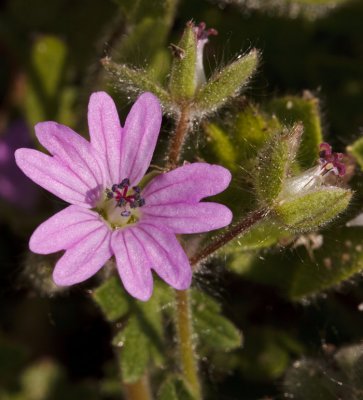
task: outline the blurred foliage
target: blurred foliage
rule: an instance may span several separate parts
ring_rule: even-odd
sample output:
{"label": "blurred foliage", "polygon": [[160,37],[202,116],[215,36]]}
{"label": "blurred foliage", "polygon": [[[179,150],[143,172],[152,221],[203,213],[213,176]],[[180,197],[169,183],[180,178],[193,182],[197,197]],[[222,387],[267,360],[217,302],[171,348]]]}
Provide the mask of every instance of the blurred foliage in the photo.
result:
{"label": "blurred foliage", "polygon": [[[173,108],[166,87],[174,60],[168,44],[179,42],[186,21],[204,21],[220,33],[206,44],[205,68],[210,82],[199,94],[199,107],[210,114],[194,130],[187,144],[185,155],[188,160],[201,159],[226,166],[233,174],[232,186],[216,198],[231,207],[237,219],[256,208],[256,169],[265,165],[257,157],[273,155],[272,150],[281,145],[281,132],[289,132],[300,122],[304,129],[296,157],[288,168],[260,173],[268,181],[289,179],[318,164],[318,143],[328,139],[341,152],[346,147],[361,169],[363,165],[362,142],[359,131],[363,124],[363,32],[362,28],[363,6],[362,1],[286,1],[230,0],[226,1],[122,0],[52,0],[7,0],[0,7],[0,128],[19,117],[31,127],[37,122],[50,119],[77,128],[80,120],[85,121],[85,100],[94,89],[112,90],[123,112],[129,99],[123,90],[137,87],[157,92],[169,112]],[[363,227],[346,227],[345,223],[362,210],[361,173],[358,168],[349,183],[354,191],[352,207],[331,226],[308,233],[297,232],[296,223],[273,214],[231,244],[196,275],[197,288],[193,289],[194,328],[196,332],[206,399],[260,399],[267,396],[278,399],[285,394],[296,399],[361,399],[362,386],[362,348],[357,343],[363,338],[363,285],[361,281],[363,241]],[[57,290],[49,279],[56,257],[31,256],[26,249],[30,229],[64,205],[47,194],[42,196],[30,211],[19,211],[15,205],[2,203],[0,227],[0,400],[117,399],[122,398],[119,371],[124,382],[133,382],[143,376],[147,367],[154,366],[152,377],[158,397],[163,400],[193,400],[192,394],[171,361],[176,350],[172,337],[173,299],[165,285],[157,282],[153,298],[147,304],[132,300],[125,293],[118,278],[101,276],[70,291]],[[301,208],[331,212],[337,204],[324,203],[319,200]],[[99,60],[109,57],[119,65],[108,79]],[[237,81],[221,76],[224,65],[240,67]],[[167,138],[164,131],[155,160],[162,160]],[[249,79],[256,66],[252,48],[260,49],[258,73]],[[353,165],[347,177],[330,183],[346,187],[354,171]],[[241,83],[245,84],[243,97],[236,92]],[[173,122],[166,116],[165,125],[170,132]],[[233,93],[234,102],[223,101]],[[280,186],[270,199],[281,192]]]}

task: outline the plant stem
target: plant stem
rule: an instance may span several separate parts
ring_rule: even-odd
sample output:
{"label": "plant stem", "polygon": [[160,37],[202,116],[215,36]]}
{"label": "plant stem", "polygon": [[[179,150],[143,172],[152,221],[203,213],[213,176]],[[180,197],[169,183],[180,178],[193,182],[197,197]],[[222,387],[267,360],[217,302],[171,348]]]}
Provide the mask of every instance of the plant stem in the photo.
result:
{"label": "plant stem", "polygon": [[192,319],[190,299],[190,294],[188,290],[180,291],[175,290],[176,310],[176,332],[178,341],[180,362],[185,379],[190,386],[196,399],[201,399],[201,389],[198,374],[198,367],[194,350],[193,335]]}
{"label": "plant stem", "polygon": [[125,391],[125,396],[127,400],[152,400],[152,396],[149,381],[148,376],[145,374],[141,379],[134,383],[123,383],[124,393]]}
{"label": "plant stem", "polygon": [[233,226],[227,230],[199,252],[190,258],[190,263],[192,267],[195,266],[207,258],[212,255],[229,242],[234,239],[238,236],[247,231],[255,224],[268,215],[271,210],[263,208],[255,211],[249,214],[246,218],[242,219]]}
{"label": "plant stem", "polygon": [[190,109],[189,104],[186,104],[181,107],[179,118],[176,126],[175,131],[170,144],[168,157],[167,158],[167,168],[170,170],[174,169],[178,164],[180,157],[181,152],[184,141],[189,128],[190,118]]}

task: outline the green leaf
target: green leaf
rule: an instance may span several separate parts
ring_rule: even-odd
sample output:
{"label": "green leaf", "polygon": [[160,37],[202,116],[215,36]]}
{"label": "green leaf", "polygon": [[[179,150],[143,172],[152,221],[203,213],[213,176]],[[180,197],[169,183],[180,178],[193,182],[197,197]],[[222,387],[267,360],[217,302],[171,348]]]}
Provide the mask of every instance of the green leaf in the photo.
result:
{"label": "green leaf", "polygon": [[254,265],[255,260],[259,254],[258,250],[270,248],[280,242],[286,241],[290,239],[293,234],[280,225],[272,217],[268,217],[253,226],[246,234],[230,243],[229,245],[225,246],[224,250],[228,257],[227,267],[234,272],[241,274],[248,272]]}
{"label": "green leaf", "polygon": [[197,40],[193,23],[189,22],[186,26],[181,39],[178,44],[174,49],[174,58],[172,64],[169,85],[170,93],[175,100],[180,101],[193,98],[196,88],[196,68],[197,46]]}
{"label": "green leaf", "polygon": [[113,340],[113,344],[117,347],[122,347],[122,349],[119,353],[119,358],[122,380],[126,383],[134,383],[140,379],[144,374],[149,362],[150,357],[149,344],[147,337],[143,332],[143,328],[140,323],[139,319],[134,315],[129,318],[126,328],[118,333]]}
{"label": "green leaf", "polygon": [[347,377],[350,385],[357,394],[362,393],[363,389],[363,344],[354,344],[356,345],[347,346],[340,349],[334,356],[343,374]]}
{"label": "green leaf", "polygon": [[205,114],[214,112],[232,98],[238,94],[243,86],[245,86],[257,68],[259,58],[259,54],[257,50],[253,50],[248,54],[242,57],[228,65],[209,79],[207,83],[200,87],[195,96],[194,107],[200,113]]}
{"label": "green leaf", "polygon": [[295,125],[291,130],[276,135],[271,140],[260,152],[258,156],[258,162],[256,167],[254,180],[256,195],[261,205],[266,206],[271,206],[275,201],[281,192],[284,186],[285,180],[287,178],[288,172],[295,157],[299,146],[302,133],[302,129],[301,125]]}
{"label": "green leaf", "polygon": [[29,125],[32,126],[39,121],[50,120],[56,120],[62,123],[69,124],[73,123],[73,114],[71,110],[74,99],[74,93],[69,91],[65,92],[65,75],[67,64],[67,49],[64,43],[56,37],[52,36],[42,36],[35,42],[31,51],[31,58],[27,68],[27,88],[25,100],[25,110]]}
{"label": "green leaf", "polygon": [[188,387],[187,383],[181,377],[177,376],[173,376],[167,378],[162,385],[158,393],[157,400],[196,400],[191,391]]}
{"label": "green leaf", "polygon": [[272,113],[275,114],[282,124],[290,126],[300,122],[303,124],[304,130],[301,143],[298,154],[297,159],[302,168],[308,168],[315,164],[318,158],[319,144],[323,142],[321,122],[319,104],[319,100],[311,95],[309,92],[306,92],[303,97],[289,96],[272,100],[267,106],[267,110]]}
{"label": "green leaf", "polygon": [[242,336],[240,331],[226,318],[221,315],[221,307],[215,300],[203,293],[195,290],[192,291],[193,301],[194,328],[198,335],[199,339],[199,346],[204,348],[206,352],[212,352],[217,350],[222,351],[229,351],[242,346]]}
{"label": "green leaf", "polygon": [[169,111],[173,111],[173,109],[170,96],[160,85],[152,80],[145,71],[134,69],[122,64],[117,64],[108,58],[103,58],[102,63],[108,73],[109,72],[115,80],[113,83],[130,94],[136,94],[144,92],[150,92],[157,96],[164,107]]}
{"label": "green leaf", "polygon": [[0,336],[0,386],[5,386],[6,383],[13,380],[15,377],[19,376],[19,372],[23,365],[27,360],[29,356],[28,351],[22,346],[17,343],[11,341],[1,335]]}
{"label": "green leaf", "polygon": [[258,107],[252,104],[245,104],[242,111],[237,111],[234,118],[229,118],[221,123],[204,123],[203,126],[206,136],[206,145],[201,149],[203,157],[207,160],[224,166],[232,172],[233,177],[232,182],[238,182],[239,184],[230,185],[223,193],[219,194],[215,201],[221,202],[231,208],[235,217],[241,216],[250,209],[251,205],[255,203],[255,198],[253,194],[251,176],[256,168],[256,158],[259,151],[273,135],[281,131],[281,126],[276,118],[272,118],[266,114],[261,112]]}
{"label": "green leaf", "polygon": [[[314,251],[312,260],[308,254],[296,258],[294,262],[294,274],[288,294],[290,298],[297,300],[310,295],[317,294],[326,289],[336,286],[349,279],[363,269],[363,256],[362,252],[363,238],[363,231],[359,228],[340,228],[330,232],[323,236],[324,243],[320,248]],[[343,245],[337,246],[337,237]]]}
{"label": "green leaf", "polygon": [[348,388],[342,385],[340,385],[336,382],[342,382],[342,375],[337,371],[325,364],[317,361],[307,359],[309,360],[298,360],[288,371],[284,380],[284,392],[291,398],[298,400],[335,400],[339,398],[344,399],[350,399],[353,397],[346,397]]}
{"label": "green leaf", "polygon": [[156,280],[153,295],[148,302],[143,302],[130,299],[130,316],[124,327],[115,336],[113,340],[113,345],[121,349],[118,350],[123,381],[127,383],[134,383],[143,376],[148,365],[152,360],[157,366],[162,366],[164,362],[164,355],[165,351],[164,346],[162,315],[162,311],[171,300],[171,293],[170,289],[167,285]]}
{"label": "green leaf", "polygon": [[231,248],[227,247],[227,251],[229,255],[229,250],[234,253],[237,249],[242,252],[261,249],[270,247],[277,243],[280,240],[285,239],[291,236],[291,233],[287,231],[285,227],[283,227],[275,220],[271,217],[267,217],[253,226],[248,232],[241,237],[237,239],[231,244]]}
{"label": "green leaf", "polygon": [[50,361],[43,361],[30,366],[23,374],[21,378],[21,383],[23,391],[27,394],[27,399],[32,400],[46,400],[51,397],[52,394],[55,390],[57,384],[60,379],[63,378],[63,373],[57,365]]}
{"label": "green leaf", "polygon": [[247,4],[255,9],[260,9],[270,13],[272,12],[276,15],[288,16],[295,19],[298,16],[302,16],[309,19],[314,19],[323,16],[340,5],[348,2],[350,0],[254,0],[256,1]]}
{"label": "green leaf", "polygon": [[274,211],[281,222],[291,229],[298,230],[312,230],[318,227],[326,224],[336,217],[347,208],[353,193],[349,190],[337,187],[322,187],[314,189],[296,196],[279,201],[274,207]]}
{"label": "green leaf", "polygon": [[220,127],[216,124],[212,123],[206,123],[204,126],[204,130],[209,139],[209,146],[219,162],[232,171],[237,169],[238,155],[237,149],[233,146],[232,141],[228,134]]}
{"label": "green leaf", "polygon": [[[161,51],[166,48],[166,40],[172,23],[173,23],[177,1],[173,0],[156,0],[152,1],[144,0],[120,0],[117,1],[123,10],[126,21],[127,28],[127,35],[123,35],[113,43],[111,56],[117,63],[126,63],[145,68],[149,72],[155,67]],[[158,78],[166,76],[160,71],[154,71],[153,76],[156,77],[156,72],[161,73]],[[135,50],[140,48],[142,44],[142,58],[140,52]],[[170,62],[168,58],[166,65]]]}
{"label": "green leaf", "polygon": [[260,381],[273,380],[282,376],[285,372],[290,363],[292,358],[302,353],[303,349],[301,344],[293,337],[282,330],[267,326],[263,326],[246,332],[246,346],[240,357],[240,367],[244,377],[254,381]]}
{"label": "green leaf", "polygon": [[104,314],[107,320],[111,322],[116,321],[124,316],[129,310],[129,302],[128,297],[121,285],[120,279],[116,277],[112,277],[106,281],[98,288],[93,292],[92,296],[95,301],[99,306]]}
{"label": "green leaf", "polygon": [[[358,227],[346,228],[338,227],[326,232],[322,232],[318,238],[316,234],[311,234],[299,236],[296,241],[292,243],[293,251],[289,247],[283,254],[277,253],[263,254],[262,260],[258,257],[253,258],[247,268],[242,271],[244,278],[266,285],[276,286],[281,294],[294,301],[300,301],[318,295],[324,291],[337,287],[346,281],[350,280],[358,273],[363,270],[363,229]],[[342,245],[337,247],[337,237]]]}

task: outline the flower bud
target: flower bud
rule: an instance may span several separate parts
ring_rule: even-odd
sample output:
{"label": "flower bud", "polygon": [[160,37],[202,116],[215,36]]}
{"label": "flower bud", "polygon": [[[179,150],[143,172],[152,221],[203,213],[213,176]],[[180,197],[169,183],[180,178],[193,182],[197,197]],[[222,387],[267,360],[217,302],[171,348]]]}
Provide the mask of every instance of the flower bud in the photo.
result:
{"label": "flower bud", "polygon": [[189,99],[193,97],[196,88],[195,73],[196,75],[197,44],[196,35],[193,22],[188,22],[178,45],[172,45],[171,47],[173,52],[174,58],[172,65],[169,86],[171,95],[177,100]]}
{"label": "flower bud", "polygon": [[284,185],[290,166],[296,155],[300,143],[302,132],[302,125],[298,124],[293,127],[291,131],[277,134],[272,139],[259,153],[255,176],[255,186],[256,194],[260,203],[264,206],[271,206],[275,201],[283,189]]}

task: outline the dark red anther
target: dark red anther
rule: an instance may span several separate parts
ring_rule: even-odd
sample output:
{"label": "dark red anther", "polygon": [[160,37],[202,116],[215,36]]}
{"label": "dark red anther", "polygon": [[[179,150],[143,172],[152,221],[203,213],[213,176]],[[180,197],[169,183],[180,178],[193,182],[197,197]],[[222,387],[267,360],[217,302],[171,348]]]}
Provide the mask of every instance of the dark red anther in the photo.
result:
{"label": "dark red anther", "polygon": [[212,28],[206,29],[206,25],[205,22],[200,22],[194,29],[198,40],[203,40],[208,39],[209,36],[214,36],[218,35],[218,31],[216,29]]}
{"label": "dark red anther", "polygon": [[346,171],[345,165],[342,161],[344,160],[344,154],[340,153],[332,152],[332,148],[329,144],[324,142],[320,144],[319,149],[320,147],[319,155],[320,159],[320,163],[324,170],[323,174],[327,173],[331,171],[336,175],[340,176],[344,176]]}

